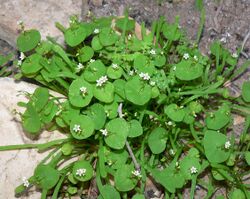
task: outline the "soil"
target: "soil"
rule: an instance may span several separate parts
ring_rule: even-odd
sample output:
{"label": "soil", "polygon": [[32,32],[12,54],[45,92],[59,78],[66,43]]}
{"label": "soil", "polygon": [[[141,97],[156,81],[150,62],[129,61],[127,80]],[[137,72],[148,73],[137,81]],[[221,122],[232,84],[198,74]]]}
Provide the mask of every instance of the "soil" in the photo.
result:
{"label": "soil", "polygon": [[[175,20],[175,16],[180,16],[180,24],[186,31],[188,36],[192,41],[196,40],[200,19],[200,13],[195,6],[195,0],[82,0],[84,6],[82,6],[82,14],[83,18],[90,11],[96,16],[123,15],[125,9],[128,9],[130,17],[132,17],[139,23],[144,21],[149,28],[153,21],[158,19],[160,16],[164,16],[169,22],[173,22]],[[236,52],[237,48],[241,48],[243,41],[246,40],[243,51],[239,58],[239,65],[240,65],[250,58],[250,40],[246,36],[250,34],[250,0],[204,0],[204,5],[206,12],[206,20],[201,40],[199,46],[201,50],[204,54],[208,54],[210,45],[214,40],[218,40],[222,41],[223,45],[233,53]],[[249,79],[250,75],[250,66],[247,72],[231,84],[230,88],[235,94],[239,94],[241,86],[243,80]],[[147,186],[149,188],[146,192],[149,198],[162,198],[161,194],[157,188],[152,183]],[[0,54],[7,54],[15,49],[0,39]],[[199,189],[196,194],[196,198],[204,198],[204,190]],[[242,127],[242,120],[235,127],[235,131],[239,133]],[[188,191],[186,191],[184,197],[184,198],[188,198]],[[222,192],[225,193],[222,189],[218,193]]]}

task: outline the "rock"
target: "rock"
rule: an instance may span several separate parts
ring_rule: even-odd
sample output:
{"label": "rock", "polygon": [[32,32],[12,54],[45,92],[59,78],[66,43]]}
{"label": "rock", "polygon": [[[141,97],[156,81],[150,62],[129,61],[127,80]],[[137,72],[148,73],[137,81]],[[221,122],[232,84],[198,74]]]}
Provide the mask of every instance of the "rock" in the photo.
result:
{"label": "rock", "polygon": [[91,0],[91,3],[95,6],[99,7],[102,6],[103,0]]}
{"label": "rock", "polygon": [[[17,102],[22,101],[27,101],[24,95],[20,95],[19,91],[33,92],[36,86],[25,82],[20,82],[16,83],[13,79],[7,78],[0,78],[0,108],[1,112],[0,117],[0,127],[1,131],[0,136],[0,146],[8,145],[34,143],[44,143],[53,140],[66,137],[58,132],[43,132],[38,140],[31,140],[27,137],[23,131],[19,118],[14,114],[13,110],[22,111],[17,105]],[[0,152],[0,198],[9,199],[14,199],[14,188],[22,183],[22,177],[29,177],[33,175],[33,172],[36,166],[49,152],[39,153],[34,148],[29,150],[1,151]],[[40,199],[41,194],[33,189],[28,192],[26,197],[22,197],[22,199]]]}
{"label": "rock", "polygon": [[59,22],[64,25],[68,25],[69,16],[74,15],[80,16],[82,3],[78,0],[62,0],[58,1],[50,0],[41,1],[33,0],[26,1],[14,0],[11,1],[7,0],[1,0],[0,7],[0,14],[1,18],[0,23],[0,39],[7,41],[11,45],[15,48],[16,42],[16,38],[18,34],[18,30],[19,26],[16,24],[20,20],[24,22],[26,29],[30,29],[32,28],[37,29],[41,32],[42,38],[44,38],[49,35],[53,37],[59,37],[63,35],[55,26],[55,22]]}

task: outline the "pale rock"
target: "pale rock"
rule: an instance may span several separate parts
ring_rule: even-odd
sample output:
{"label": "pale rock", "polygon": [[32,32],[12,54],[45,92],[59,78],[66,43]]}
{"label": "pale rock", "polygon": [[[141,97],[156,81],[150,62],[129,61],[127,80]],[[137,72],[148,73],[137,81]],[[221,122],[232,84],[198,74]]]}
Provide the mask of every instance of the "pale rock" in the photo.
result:
{"label": "pale rock", "polygon": [[[24,111],[17,106],[18,101],[27,101],[24,95],[20,95],[20,91],[23,92],[23,91],[27,92],[32,93],[37,86],[24,82],[16,82],[12,79],[8,78],[0,78],[0,111],[1,109],[0,118],[0,126],[1,130],[0,135],[0,146],[9,145],[19,144],[36,143],[43,143],[57,139],[64,138],[66,137],[58,132],[42,132],[39,139],[35,140],[29,139],[25,134],[22,128],[20,121],[20,117],[16,116],[13,111],[15,109],[18,111]],[[33,175],[33,172],[36,166],[49,152],[39,153],[34,149],[27,150],[5,151],[0,151],[0,199],[14,199],[14,189],[22,183],[22,177],[26,177],[28,178]],[[22,196],[21,199],[40,199],[41,194],[33,188],[27,194],[27,196]]]}

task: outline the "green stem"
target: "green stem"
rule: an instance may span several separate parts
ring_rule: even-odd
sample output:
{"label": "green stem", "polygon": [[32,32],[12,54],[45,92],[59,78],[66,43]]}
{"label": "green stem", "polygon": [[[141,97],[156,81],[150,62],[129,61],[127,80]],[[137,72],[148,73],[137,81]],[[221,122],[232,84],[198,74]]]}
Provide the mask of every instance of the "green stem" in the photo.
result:
{"label": "green stem", "polygon": [[195,194],[196,184],[197,179],[197,175],[196,175],[192,177],[192,181],[190,195],[190,199],[193,199]]}
{"label": "green stem", "polygon": [[43,189],[42,192],[41,199],[46,199],[47,197],[48,190]]}

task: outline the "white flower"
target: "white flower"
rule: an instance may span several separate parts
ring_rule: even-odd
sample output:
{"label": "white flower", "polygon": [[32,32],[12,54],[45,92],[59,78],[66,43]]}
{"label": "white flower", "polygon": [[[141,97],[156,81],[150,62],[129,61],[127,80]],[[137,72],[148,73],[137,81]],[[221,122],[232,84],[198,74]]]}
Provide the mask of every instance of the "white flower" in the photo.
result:
{"label": "white flower", "polygon": [[156,55],[156,51],[153,49],[152,48],[149,52],[149,54],[154,55]]}
{"label": "white flower", "polygon": [[160,54],[163,55],[164,53],[162,50]]}
{"label": "white flower", "polygon": [[176,66],[173,66],[173,71],[176,71]]}
{"label": "white flower", "polygon": [[106,137],[108,134],[108,133],[107,129],[102,129],[100,130],[102,134],[103,135]]}
{"label": "white flower", "polygon": [[30,184],[27,178],[25,177],[23,177],[22,180],[23,181],[23,185],[24,187],[28,188]]}
{"label": "white flower", "polygon": [[131,172],[133,173],[132,174],[137,177],[141,178],[142,176],[139,170],[135,170]]}
{"label": "white flower", "polygon": [[90,62],[91,63],[95,62],[95,59],[90,59],[89,63]]}
{"label": "white flower", "polygon": [[198,58],[195,54],[194,59],[196,61],[198,61]]}
{"label": "white flower", "polygon": [[78,63],[77,68],[79,70],[83,69],[85,67],[80,63]]}
{"label": "white flower", "polygon": [[22,51],[20,54],[19,60],[21,60],[21,61],[25,59],[26,56],[25,55]]}
{"label": "white flower", "polygon": [[79,168],[81,169],[77,169],[76,174],[77,176],[81,176],[80,177],[85,175],[86,173],[86,169],[84,168]]}
{"label": "white flower", "polygon": [[232,56],[234,58],[238,58],[238,54],[237,53],[233,53]]}
{"label": "white flower", "polygon": [[134,74],[134,70],[130,70],[129,73],[130,76],[133,76]]}
{"label": "white flower", "polygon": [[192,174],[196,174],[198,171],[196,167],[192,166],[190,169],[190,173]]}
{"label": "white flower", "polygon": [[188,53],[185,53],[183,56],[183,58],[187,60],[188,58],[189,60],[189,56],[190,57]]}
{"label": "white flower", "polygon": [[150,81],[150,85],[153,86],[155,86],[156,83],[154,81]]}
{"label": "white flower", "polygon": [[97,80],[96,81],[96,85],[97,87],[101,87],[107,80],[108,82],[108,80],[107,76],[103,76],[101,77]]}
{"label": "white flower", "polygon": [[113,163],[111,160],[108,160],[107,163],[110,167]]}
{"label": "white flower", "polygon": [[225,149],[229,149],[231,146],[231,145],[230,141],[225,142],[225,146],[224,144]]}
{"label": "white flower", "polygon": [[172,121],[168,121],[167,124],[168,125],[170,126],[174,124],[173,123]]}
{"label": "white flower", "polygon": [[22,25],[23,23],[23,21],[22,20],[18,20],[17,23],[17,25]]}
{"label": "white flower", "polygon": [[128,40],[129,40],[133,37],[132,36],[130,33],[128,36]]}
{"label": "white flower", "polygon": [[173,149],[170,149],[169,152],[169,154],[173,156],[174,154],[175,156],[175,153]]}
{"label": "white flower", "polygon": [[22,60],[18,60],[17,65],[20,66],[22,65]]}
{"label": "white flower", "polygon": [[113,69],[117,69],[118,67],[118,65],[114,63],[113,62],[111,66]]}
{"label": "white flower", "polygon": [[222,37],[220,40],[221,42],[226,43],[227,41],[226,37]]}
{"label": "white flower", "polygon": [[149,80],[150,78],[150,77],[148,73],[144,73],[142,72],[138,75],[144,80]]}
{"label": "white flower", "polygon": [[97,34],[100,32],[99,29],[95,28],[97,29],[94,29],[94,33]]}
{"label": "white flower", "polygon": [[83,96],[85,96],[87,92],[87,88],[83,86],[81,87],[80,88],[80,92],[81,92]]}
{"label": "white flower", "polygon": [[77,133],[82,131],[81,130],[80,125],[76,124],[75,124],[73,128],[73,131]]}

